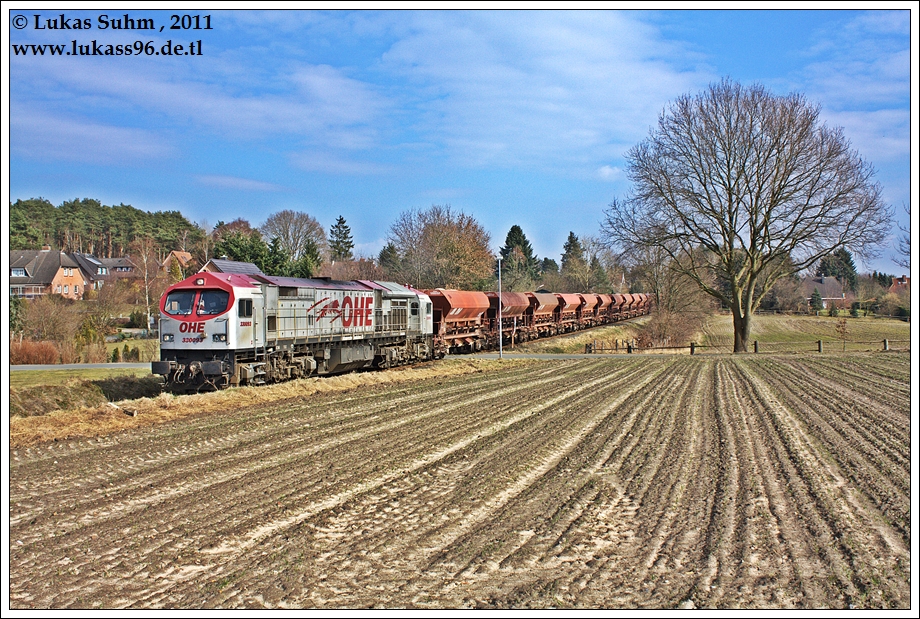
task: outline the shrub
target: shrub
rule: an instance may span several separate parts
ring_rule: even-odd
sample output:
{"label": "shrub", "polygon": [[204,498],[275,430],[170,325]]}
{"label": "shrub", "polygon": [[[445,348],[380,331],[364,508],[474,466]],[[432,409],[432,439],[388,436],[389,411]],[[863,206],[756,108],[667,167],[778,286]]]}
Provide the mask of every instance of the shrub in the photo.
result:
{"label": "shrub", "polygon": [[92,342],[83,346],[83,357],[86,363],[103,363],[108,361],[108,355],[105,344],[101,342]]}
{"label": "shrub", "polygon": [[699,332],[702,326],[702,321],[700,313],[690,312],[685,313],[679,312],[658,311],[653,313],[650,319],[644,326],[638,337],[638,343],[640,347],[649,347],[673,345],[677,346],[684,345]]}
{"label": "shrub", "polygon": [[14,365],[33,364],[55,364],[60,363],[60,352],[53,342],[47,341],[35,341],[26,340],[19,342],[11,342],[10,351],[10,364]]}
{"label": "shrub", "polygon": [[129,323],[129,327],[134,328],[147,328],[147,316],[145,312],[141,310],[136,310],[131,312],[130,317]]}

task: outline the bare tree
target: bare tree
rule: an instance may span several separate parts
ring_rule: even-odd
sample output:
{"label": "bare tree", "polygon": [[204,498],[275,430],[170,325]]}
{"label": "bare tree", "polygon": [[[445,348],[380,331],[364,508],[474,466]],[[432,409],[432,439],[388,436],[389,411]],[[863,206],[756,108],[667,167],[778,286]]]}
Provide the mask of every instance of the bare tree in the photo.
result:
{"label": "bare tree", "polygon": [[52,341],[59,344],[67,342],[72,343],[80,325],[79,309],[76,303],[59,295],[48,294],[26,302],[23,309],[23,332],[27,338],[37,341]]}
{"label": "bare tree", "polygon": [[148,328],[152,323],[152,315],[161,295],[165,290],[167,283],[166,277],[161,277],[160,266],[156,258],[157,250],[155,241],[149,236],[136,238],[131,244],[132,258],[139,269],[141,277],[139,282],[143,293],[145,310]]}
{"label": "bare tree", "polygon": [[333,262],[327,262],[321,267],[317,275],[323,277],[329,277],[336,280],[381,280],[387,278],[383,271],[372,258],[360,256],[352,260],[341,260]]}
{"label": "bare tree", "polygon": [[87,340],[95,340],[103,342],[106,335],[114,331],[115,324],[119,316],[124,314],[127,304],[126,284],[118,281],[108,282],[97,290],[91,290],[85,295],[83,303],[83,334]]}
{"label": "bare tree", "polygon": [[898,246],[897,251],[899,256],[892,260],[897,264],[909,270],[910,266],[911,245],[910,238],[910,205],[904,205],[904,209],[907,215],[908,219],[907,227],[898,226],[902,233],[898,238]]}
{"label": "bare tree", "polygon": [[259,229],[266,240],[278,237],[281,248],[291,256],[291,260],[295,262],[302,257],[311,240],[318,249],[324,262],[329,259],[329,248],[324,229],[315,218],[306,213],[289,210],[282,210],[271,215]]}
{"label": "bare tree", "polygon": [[746,352],[753,311],[778,279],[808,268],[844,245],[859,255],[869,257],[890,229],[890,211],[882,200],[880,185],[873,181],[874,169],[851,149],[840,128],[830,128],[819,121],[819,108],[800,95],[774,96],[758,85],[747,88],[726,79],[697,96],[681,96],[664,111],[649,136],[627,154],[628,173],[635,191],[623,200],[614,200],[606,211],[602,228],[609,242],[623,249],[633,246],[659,247],[672,259],[672,265],[694,280],[699,287],[729,307],[733,315],[735,352]]}
{"label": "bare tree", "polygon": [[456,214],[449,206],[434,205],[425,211],[413,209],[402,213],[391,227],[387,240],[396,250],[402,270],[402,280],[423,288],[445,287],[449,288],[478,289],[490,284],[494,269],[495,257],[489,248],[490,236],[474,218],[461,212]]}

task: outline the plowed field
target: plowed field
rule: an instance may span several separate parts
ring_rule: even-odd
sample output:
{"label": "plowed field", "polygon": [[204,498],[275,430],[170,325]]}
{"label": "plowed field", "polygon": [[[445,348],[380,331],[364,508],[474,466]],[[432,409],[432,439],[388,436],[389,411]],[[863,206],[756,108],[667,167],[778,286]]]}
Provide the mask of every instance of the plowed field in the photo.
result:
{"label": "plowed field", "polygon": [[639,357],[513,364],[503,371],[327,395],[197,417],[139,431],[13,450],[10,454],[10,603],[13,608],[567,607],[601,608],[743,607],[748,608],[910,608],[910,360],[906,354],[849,356]]}

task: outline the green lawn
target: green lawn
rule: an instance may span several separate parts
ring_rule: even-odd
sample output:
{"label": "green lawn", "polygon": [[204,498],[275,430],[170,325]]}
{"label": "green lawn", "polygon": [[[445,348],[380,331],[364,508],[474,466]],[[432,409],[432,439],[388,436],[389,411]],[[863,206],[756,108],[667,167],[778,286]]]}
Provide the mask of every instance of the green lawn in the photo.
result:
{"label": "green lawn", "polygon": [[77,379],[89,381],[98,381],[114,379],[121,377],[137,377],[142,378],[151,375],[150,367],[137,369],[115,368],[60,370],[19,370],[9,372],[11,389],[21,389],[42,386],[59,386],[71,379]]}
{"label": "green lawn", "polygon": [[[855,345],[862,342],[862,348],[874,343],[879,350],[883,339],[888,339],[891,343],[902,342],[896,347],[903,348],[910,339],[910,323],[892,319],[841,316],[836,318],[797,315],[765,314],[754,316],[749,345],[752,349],[754,340],[766,346],[793,345],[816,348],[815,342],[821,340],[835,346],[841,339],[838,329],[841,320],[846,319],[847,341]],[[700,343],[707,346],[732,348],[733,342],[732,317],[726,313],[708,317],[701,334]]]}

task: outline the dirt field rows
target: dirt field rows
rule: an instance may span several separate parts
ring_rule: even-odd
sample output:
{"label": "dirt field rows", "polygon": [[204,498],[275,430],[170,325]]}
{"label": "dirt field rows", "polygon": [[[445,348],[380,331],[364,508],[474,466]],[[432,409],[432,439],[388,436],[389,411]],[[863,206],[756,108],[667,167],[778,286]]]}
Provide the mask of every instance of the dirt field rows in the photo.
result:
{"label": "dirt field rows", "polygon": [[857,356],[639,357],[508,365],[508,370],[320,396],[192,419],[98,439],[73,440],[14,450],[10,454],[10,601],[12,608],[511,607],[645,608],[702,607],[910,608],[910,360],[906,354]]}

